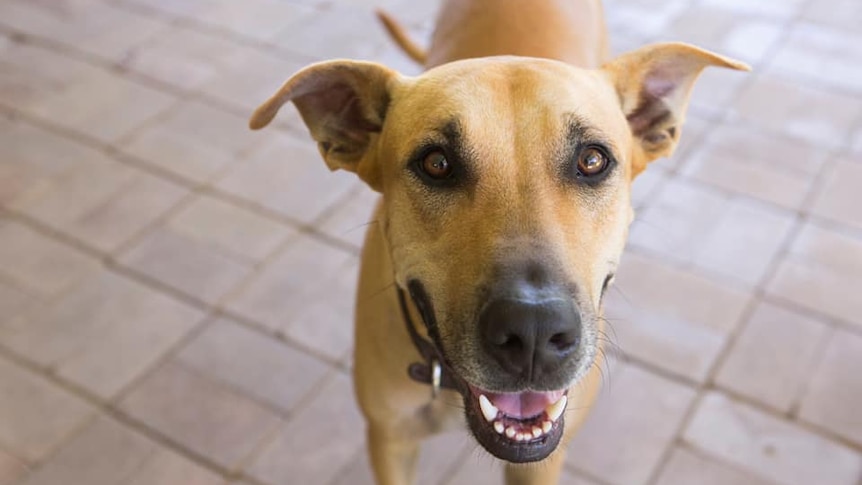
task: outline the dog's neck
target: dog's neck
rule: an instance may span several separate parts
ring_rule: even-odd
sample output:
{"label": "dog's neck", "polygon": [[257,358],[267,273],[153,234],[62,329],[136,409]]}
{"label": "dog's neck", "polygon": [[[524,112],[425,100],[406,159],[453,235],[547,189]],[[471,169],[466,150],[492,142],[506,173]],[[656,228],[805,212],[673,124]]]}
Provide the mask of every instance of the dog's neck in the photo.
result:
{"label": "dog's neck", "polygon": [[461,59],[501,55],[514,55],[555,59],[585,68],[594,68],[607,60],[608,52],[606,29],[602,19],[601,3],[597,0],[447,0],[442,6],[427,57],[426,68]]}

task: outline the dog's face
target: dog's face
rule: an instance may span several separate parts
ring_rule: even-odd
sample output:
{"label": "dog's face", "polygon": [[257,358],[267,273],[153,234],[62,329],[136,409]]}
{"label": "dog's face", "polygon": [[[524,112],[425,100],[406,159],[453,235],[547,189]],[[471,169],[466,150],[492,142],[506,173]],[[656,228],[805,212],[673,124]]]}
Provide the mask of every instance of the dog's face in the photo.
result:
{"label": "dog's face", "polygon": [[562,434],[567,391],[594,365],[602,324],[599,306],[621,256],[631,218],[630,183],[651,159],[670,153],[677,141],[689,90],[700,69],[711,64],[740,68],[739,64],[688,46],[668,45],[645,49],[622,58],[600,70],[584,70],[553,61],[521,58],[491,58],[456,62],[435,68],[416,78],[405,78],[375,64],[339,62],[315,65],[296,75],[252,117],[252,127],[264,126],[286,100],[295,101],[330,167],[351,169],[383,196],[383,216],[380,222],[395,271],[394,280],[410,294],[462,388],[467,418],[475,437],[493,455],[515,462],[542,460],[555,448]]}

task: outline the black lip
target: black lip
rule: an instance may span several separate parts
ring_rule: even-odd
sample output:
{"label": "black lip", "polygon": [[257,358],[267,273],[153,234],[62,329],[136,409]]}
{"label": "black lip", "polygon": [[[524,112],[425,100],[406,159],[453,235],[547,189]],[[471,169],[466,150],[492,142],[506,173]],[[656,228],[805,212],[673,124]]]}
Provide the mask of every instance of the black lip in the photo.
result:
{"label": "black lip", "polygon": [[559,417],[550,431],[539,439],[534,441],[522,442],[513,441],[495,431],[492,425],[485,420],[478,407],[477,398],[470,392],[462,392],[468,426],[476,439],[483,448],[497,458],[514,463],[526,463],[540,461],[548,457],[557,447],[562,437],[564,430],[564,415]]}
{"label": "black lip", "polygon": [[[464,403],[465,415],[469,428],[479,444],[492,455],[499,459],[514,463],[524,463],[540,461],[548,457],[557,447],[563,435],[565,416],[560,416],[553,425],[552,429],[538,440],[526,442],[515,442],[497,433],[491,424],[484,419],[478,406],[478,397],[474,395],[465,381],[458,375],[451,371],[451,366],[447,365]],[[408,291],[426,326],[429,336],[437,347],[445,363],[449,363],[441,345],[435,316],[432,304],[421,282],[417,280],[410,280],[407,285]]]}

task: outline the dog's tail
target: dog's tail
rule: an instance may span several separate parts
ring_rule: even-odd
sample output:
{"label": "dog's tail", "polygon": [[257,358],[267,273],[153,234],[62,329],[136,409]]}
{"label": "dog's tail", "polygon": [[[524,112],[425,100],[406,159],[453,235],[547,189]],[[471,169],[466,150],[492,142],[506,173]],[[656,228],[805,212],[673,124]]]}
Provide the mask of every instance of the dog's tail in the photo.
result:
{"label": "dog's tail", "polygon": [[391,37],[408,56],[419,64],[424,64],[426,60],[426,52],[411,39],[409,37],[402,26],[392,17],[381,9],[376,10],[377,16],[384,26]]}

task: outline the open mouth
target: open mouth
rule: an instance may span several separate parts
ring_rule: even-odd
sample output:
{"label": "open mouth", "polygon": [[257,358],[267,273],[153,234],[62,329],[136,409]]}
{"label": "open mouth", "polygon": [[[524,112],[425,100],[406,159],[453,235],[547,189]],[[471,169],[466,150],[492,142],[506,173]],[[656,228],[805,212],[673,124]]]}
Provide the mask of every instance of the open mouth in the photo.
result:
{"label": "open mouth", "polygon": [[464,400],[468,423],[476,439],[490,453],[498,458],[517,463],[537,461],[544,459],[555,449],[562,436],[564,424],[564,414],[568,398],[565,390],[542,392],[528,391],[516,393],[495,393],[482,390],[468,385],[469,391],[462,393]]}

